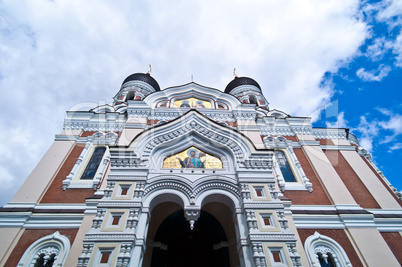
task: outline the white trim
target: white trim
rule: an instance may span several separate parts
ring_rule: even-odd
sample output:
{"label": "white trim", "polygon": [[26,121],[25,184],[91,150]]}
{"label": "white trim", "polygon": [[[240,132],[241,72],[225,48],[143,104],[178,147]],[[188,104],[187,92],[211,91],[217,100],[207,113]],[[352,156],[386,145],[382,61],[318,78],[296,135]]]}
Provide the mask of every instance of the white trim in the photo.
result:
{"label": "white trim", "polygon": [[30,266],[34,266],[39,252],[53,253],[57,254],[54,261],[53,266],[63,266],[71,247],[69,239],[65,236],[61,235],[58,231],[56,233],[41,238],[30,245],[23,255],[17,266],[23,266],[27,267]]}
{"label": "white trim", "polygon": [[312,267],[317,267],[321,266],[319,262],[317,253],[331,253],[335,262],[336,267],[353,267],[347,255],[344,250],[336,241],[329,237],[322,235],[315,231],[314,235],[308,237],[305,242],[305,249],[307,257]]}

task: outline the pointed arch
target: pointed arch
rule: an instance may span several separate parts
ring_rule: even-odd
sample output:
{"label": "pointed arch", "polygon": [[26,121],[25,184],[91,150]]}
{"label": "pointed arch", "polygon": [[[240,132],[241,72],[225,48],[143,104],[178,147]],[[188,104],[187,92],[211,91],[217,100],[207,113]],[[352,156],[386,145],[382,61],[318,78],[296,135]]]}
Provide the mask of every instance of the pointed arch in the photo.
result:
{"label": "pointed arch", "polygon": [[145,166],[152,168],[160,168],[162,165],[162,160],[168,156],[181,151],[186,147],[193,146],[200,148],[204,151],[221,159],[224,169],[228,170],[229,167],[238,168],[253,168],[268,169],[272,168],[272,151],[265,149],[257,150],[249,138],[237,131],[214,122],[195,110],[191,110],[182,116],[165,124],[156,126],[143,132],[134,139],[128,149],[133,151],[141,159]]}
{"label": "pointed arch", "polygon": [[71,247],[69,239],[65,236],[61,235],[58,231],[53,234],[43,237],[39,239],[29,246],[23,255],[17,266],[36,266],[36,262],[37,263],[41,262],[43,265],[48,264],[52,264],[49,266],[63,266]]}
{"label": "pointed arch", "polygon": [[[309,261],[311,266],[315,267],[324,266],[345,267],[353,267],[346,253],[342,247],[334,240],[328,236],[322,235],[315,231],[314,235],[308,237],[305,242],[305,250]],[[323,265],[319,262],[321,262],[328,265]]]}

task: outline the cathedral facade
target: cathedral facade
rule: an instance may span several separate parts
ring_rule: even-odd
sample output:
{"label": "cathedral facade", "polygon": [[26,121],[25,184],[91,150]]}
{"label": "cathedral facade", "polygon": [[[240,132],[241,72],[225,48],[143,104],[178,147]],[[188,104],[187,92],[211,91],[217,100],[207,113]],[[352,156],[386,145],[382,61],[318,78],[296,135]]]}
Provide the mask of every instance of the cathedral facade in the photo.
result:
{"label": "cathedral facade", "polygon": [[193,83],[168,88],[161,90],[156,80],[148,74],[137,73],[127,77],[110,105],[102,105],[87,111],[67,111],[63,131],[55,136],[55,141],[11,201],[0,209],[0,266],[279,266],[400,266],[402,262],[402,213],[400,196],[372,161],[368,152],[359,147],[358,140],[345,128],[314,128],[309,117],[293,117],[282,111],[270,109],[259,84],[251,78],[235,77],[223,91]]}

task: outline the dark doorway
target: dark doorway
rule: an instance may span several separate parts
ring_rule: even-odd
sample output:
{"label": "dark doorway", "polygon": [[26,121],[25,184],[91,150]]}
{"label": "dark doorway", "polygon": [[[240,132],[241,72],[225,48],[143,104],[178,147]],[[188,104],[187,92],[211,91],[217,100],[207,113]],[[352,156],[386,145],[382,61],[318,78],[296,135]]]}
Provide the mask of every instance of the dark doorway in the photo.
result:
{"label": "dark doorway", "polygon": [[193,231],[191,230],[189,222],[185,219],[183,209],[173,213],[165,219],[157,230],[154,241],[167,245],[167,249],[153,248],[151,266],[154,267],[175,267],[188,266],[195,267],[216,266],[223,267],[230,266],[228,248],[226,247],[215,246],[223,241],[227,241],[225,232],[219,222],[212,215],[205,211],[201,211],[200,218],[195,222]]}

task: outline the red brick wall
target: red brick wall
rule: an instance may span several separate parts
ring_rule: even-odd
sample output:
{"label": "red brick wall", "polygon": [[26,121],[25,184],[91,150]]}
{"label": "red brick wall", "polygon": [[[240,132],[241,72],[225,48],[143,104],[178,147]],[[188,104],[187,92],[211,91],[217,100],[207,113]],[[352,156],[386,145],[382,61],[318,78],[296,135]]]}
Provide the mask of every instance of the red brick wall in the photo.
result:
{"label": "red brick wall", "polygon": [[393,253],[401,265],[402,267],[402,237],[400,233],[398,232],[382,232],[381,234]]}
{"label": "red brick wall", "polygon": [[80,136],[82,137],[86,137],[91,136],[97,132],[95,131],[86,131],[82,132]]}
{"label": "red brick wall", "polygon": [[362,157],[363,161],[366,162],[366,163],[373,172],[381,182],[387,189],[394,198],[400,205],[402,208],[402,201],[398,199],[398,197],[394,194],[390,188],[386,183],[374,169],[371,165],[367,160],[366,158]]}
{"label": "red brick wall", "polygon": [[83,144],[76,144],[65,161],[49,187],[40,202],[41,203],[85,203],[85,198],[86,198],[94,194],[94,190],[89,188],[90,189],[68,189],[64,191],[62,189],[62,183],[65,179],[70,173],[85,145]]}
{"label": "red brick wall", "polygon": [[294,153],[295,151],[296,156],[299,161],[304,172],[307,177],[313,185],[313,192],[311,193],[307,191],[293,191],[287,190],[284,192],[284,196],[292,200],[292,205],[331,205],[331,203],[318,178],[304,153],[301,148],[294,148]]}
{"label": "red brick wall", "polygon": [[75,239],[78,229],[26,229],[22,235],[13,251],[7,261],[5,266],[17,266],[17,265],[27,248],[33,243],[37,240],[43,237],[54,233],[58,230],[61,235],[65,235],[70,241],[71,246]]}
{"label": "red brick wall", "polygon": [[346,160],[338,150],[324,150],[325,154],[340,177],[347,188],[355,200],[357,204],[364,208],[373,209],[381,208],[374,198],[360,179]]}
{"label": "red brick wall", "polygon": [[321,234],[329,237],[333,239],[343,248],[347,255],[352,265],[355,267],[363,266],[356,252],[347,236],[347,235],[343,229],[298,229],[298,233],[300,237],[301,241],[304,247],[305,241],[309,236],[313,235],[316,231]]}

